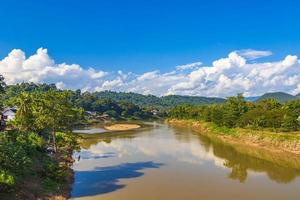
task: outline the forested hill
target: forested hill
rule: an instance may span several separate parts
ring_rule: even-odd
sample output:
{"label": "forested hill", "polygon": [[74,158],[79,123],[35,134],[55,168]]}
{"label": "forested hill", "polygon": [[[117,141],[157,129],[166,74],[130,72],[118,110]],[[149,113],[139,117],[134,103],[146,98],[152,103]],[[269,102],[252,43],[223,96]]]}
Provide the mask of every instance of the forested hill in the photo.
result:
{"label": "forested hill", "polygon": [[[128,92],[130,93],[122,92],[105,91],[89,93],[89,92],[82,93],[79,89],[75,91],[70,91],[71,95],[73,98],[74,102],[77,102],[81,105],[89,104],[92,105],[96,100],[100,100],[109,99],[116,102],[126,102],[131,103],[137,105],[141,107],[160,108],[169,108],[178,105],[182,104],[199,105],[221,103],[226,100],[222,98],[211,97],[193,96],[167,95],[169,96],[158,97],[153,95],[144,95],[136,93]],[[27,91],[25,92],[41,91],[43,92],[49,90],[58,90],[54,84],[43,84],[25,83],[21,83],[16,85],[11,85],[6,88],[6,97],[8,98],[16,95],[22,92]],[[246,97],[246,100],[251,101],[258,101],[271,98],[275,99],[282,103],[292,100],[300,99],[300,94],[294,96],[283,92],[275,92],[271,93],[267,93],[261,96],[255,97]]]}
{"label": "forested hill", "polygon": [[163,105],[161,100],[160,98],[153,95],[144,95],[136,93],[130,92],[131,93],[121,92],[106,91],[103,91],[99,92],[91,93],[91,95],[101,99],[110,99],[117,102],[123,101],[135,104],[135,105],[144,106],[161,106]]}
{"label": "forested hill", "polygon": [[[70,91],[73,101],[79,103],[79,105],[87,109],[93,105],[97,100],[103,100],[107,99],[111,100],[115,102],[126,102],[137,105],[141,107],[162,108],[168,108],[177,105],[181,104],[200,105],[208,104],[221,103],[225,101],[225,99],[211,97],[191,96],[169,95],[169,96],[158,97],[153,95],[144,95],[136,93],[116,92],[110,91],[92,92],[86,92],[82,93],[79,89],[75,91]],[[11,97],[15,96],[21,92],[43,92],[49,90],[58,90],[54,84],[46,84],[24,83],[19,83],[21,84],[11,85],[6,88],[6,95],[5,95],[7,99]]]}
{"label": "forested hill", "polygon": [[189,96],[171,95],[167,95],[169,96],[164,96],[160,98],[163,103],[167,106],[172,106],[182,104],[198,105],[201,104],[209,104],[222,103],[226,100],[222,98],[211,97],[193,96]]}
{"label": "forested hill", "polygon": [[153,107],[170,107],[181,104],[200,105],[208,104],[221,103],[225,101],[225,99],[212,97],[190,96],[171,95],[160,97],[159,97],[152,95],[145,95],[134,93],[117,92],[109,91],[103,91],[101,92],[95,92],[94,95],[101,98],[108,99],[106,98],[111,99],[115,101],[126,101],[140,106]]}
{"label": "forested hill", "polygon": [[271,99],[269,98],[275,99],[280,102],[282,103],[293,100],[297,100],[300,99],[300,94],[299,94],[295,96],[292,95],[287,93],[281,92],[275,92],[271,93],[267,93],[258,98],[256,101],[260,101],[266,99]]}

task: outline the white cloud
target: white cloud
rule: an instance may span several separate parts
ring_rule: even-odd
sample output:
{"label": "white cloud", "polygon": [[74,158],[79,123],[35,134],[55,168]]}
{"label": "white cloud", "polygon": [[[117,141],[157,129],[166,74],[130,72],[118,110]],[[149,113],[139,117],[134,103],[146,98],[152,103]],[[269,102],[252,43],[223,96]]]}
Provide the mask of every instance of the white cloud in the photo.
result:
{"label": "white cloud", "polygon": [[98,85],[102,83],[102,79],[108,74],[103,71],[98,71],[92,68],[88,69],[84,69],[76,64],[67,64],[65,63],[57,64],[50,58],[48,54],[47,49],[39,48],[35,54],[31,56],[26,59],[24,52],[18,49],[15,49],[10,52],[7,57],[0,61],[0,73],[5,77],[5,81],[9,84],[15,84],[21,82],[31,82],[40,83],[38,82],[54,83],[60,88],[68,88],[72,89],[83,88],[94,88]]}
{"label": "white cloud", "polygon": [[154,71],[150,72],[147,72],[141,75],[136,79],[139,81],[144,81],[153,79],[158,77],[159,73],[159,71]]}
{"label": "white cloud", "polygon": [[27,82],[36,82],[55,83],[58,88],[65,89],[78,89],[93,91],[111,90],[118,91],[135,92],[145,94],[152,94],[160,96],[170,94],[210,96],[218,96],[223,97],[236,94],[241,92],[247,95],[259,95],[266,92],[277,91],[283,91],[295,94],[300,93],[300,63],[297,56],[292,55],[288,55],[282,60],[270,62],[262,62],[248,63],[246,59],[252,59],[268,55],[268,51],[244,50],[244,54],[239,51],[230,52],[227,57],[216,60],[210,65],[199,68],[200,62],[177,66],[176,70],[163,73],[157,70],[143,73],[144,74],[127,73],[122,71],[112,72],[106,72],[92,68],[86,69],[77,64],[68,64],[64,63],[58,64],[50,58],[46,49],[39,48],[35,54],[27,58],[24,52],[16,49],[10,52],[7,57],[0,60],[0,74],[2,74],[8,84],[13,84],[24,81]]}
{"label": "white cloud", "polygon": [[242,92],[248,95],[256,95],[271,91],[283,91],[295,94],[299,90],[296,90],[297,86],[297,83],[300,83],[300,65],[297,56],[288,55],[283,60],[275,62],[257,63],[247,63],[245,58],[235,52],[231,52],[227,58],[222,58],[213,62],[212,66],[203,67],[190,73],[188,81],[182,82],[175,85],[168,90],[168,93],[215,96],[227,96]]}
{"label": "white cloud", "polygon": [[242,49],[244,50],[240,50],[236,51],[237,53],[247,59],[252,60],[263,57],[266,57],[272,55],[272,52],[270,51],[262,51],[250,49]]}
{"label": "white cloud", "polygon": [[195,62],[193,63],[186,64],[184,65],[180,65],[175,67],[177,71],[178,70],[182,70],[180,71],[193,69],[197,68],[202,65],[202,62]]}

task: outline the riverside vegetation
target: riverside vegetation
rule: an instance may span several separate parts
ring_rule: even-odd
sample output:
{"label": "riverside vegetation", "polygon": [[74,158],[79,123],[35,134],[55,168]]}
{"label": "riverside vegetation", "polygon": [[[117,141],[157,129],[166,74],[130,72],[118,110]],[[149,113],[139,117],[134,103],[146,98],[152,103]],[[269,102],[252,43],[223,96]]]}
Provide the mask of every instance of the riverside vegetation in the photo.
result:
{"label": "riverside vegetation", "polygon": [[295,153],[300,153],[300,133],[299,135],[300,125],[299,119],[300,113],[300,100],[289,101],[285,103],[280,103],[274,99],[266,99],[256,102],[246,102],[242,94],[235,97],[229,97],[224,104],[201,106],[181,105],[177,106],[170,110],[169,114],[170,122],[180,124],[192,124],[193,127],[202,133],[213,135],[223,139],[228,142],[241,142],[246,144],[255,145],[274,150],[289,151]]}
{"label": "riverside vegetation", "polygon": [[57,195],[61,195],[68,198],[69,189],[69,185],[72,181],[72,171],[70,167],[73,161],[71,157],[73,152],[78,146],[76,136],[70,133],[75,124],[82,118],[82,109],[72,105],[68,92],[64,91],[59,91],[49,90],[44,92],[35,92],[31,93],[21,92],[14,97],[9,101],[18,107],[14,120],[8,123],[5,131],[0,132],[0,195],[1,199],[49,199],[53,198]]}

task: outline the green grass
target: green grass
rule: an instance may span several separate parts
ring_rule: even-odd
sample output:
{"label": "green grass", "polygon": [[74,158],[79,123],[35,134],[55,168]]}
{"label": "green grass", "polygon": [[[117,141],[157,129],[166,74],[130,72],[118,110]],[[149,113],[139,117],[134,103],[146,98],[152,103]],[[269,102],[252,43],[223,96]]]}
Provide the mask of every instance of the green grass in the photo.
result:
{"label": "green grass", "polygon": [[211,124],[206,124],[208,129],[209,129],[209,131],[215,134],[221,134],[230,136],[234,137],[238,137],[240,136],[239,132],[234,129],[222,126],[219,126],[213,123],[209,123]]}

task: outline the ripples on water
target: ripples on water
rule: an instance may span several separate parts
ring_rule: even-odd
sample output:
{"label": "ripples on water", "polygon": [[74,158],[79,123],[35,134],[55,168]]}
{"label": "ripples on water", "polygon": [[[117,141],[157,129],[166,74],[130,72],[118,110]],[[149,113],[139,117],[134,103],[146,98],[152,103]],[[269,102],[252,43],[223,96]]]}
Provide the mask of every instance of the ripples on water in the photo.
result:
{"label": "ripples on water", "polygon": [[154,122],[153,128],[140,131],[113,133],[104,133],[93,135],[85,135],[81,151],[74,154],[74,158],[82,158],[74,164],[75,178],[72,193],[72,198],[85,199],[94,199],[151,200],[170,199],[177,200],[186,198],[191,200],[206,199],[300,199],[300,182],[298,177],[300,173],[300,158],[291,155],[273,154],[256,149],[239,146],[232,146],[197,135],[187,128],[176,128]]}

